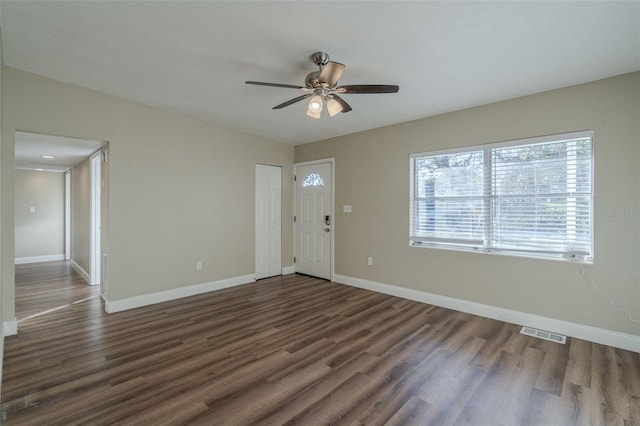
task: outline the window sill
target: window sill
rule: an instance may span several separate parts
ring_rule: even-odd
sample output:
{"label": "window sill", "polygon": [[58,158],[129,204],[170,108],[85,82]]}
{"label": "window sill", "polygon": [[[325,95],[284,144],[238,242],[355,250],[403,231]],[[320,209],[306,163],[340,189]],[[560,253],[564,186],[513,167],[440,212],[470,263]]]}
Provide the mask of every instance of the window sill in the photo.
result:
{"label": "window sill", "polygon": [[573,258],[569,258],[567,255],[559,254],[552,254],[510,251],[506,251],[460,246],[449,244],[437,244],[425,242],[416,242],[410,241],[409,244],[410,247],[422,248],[469,253],[471,253],[502,256],[541,260],[560,261],[558,262],[592,265],[594,262],[593,257],[585,257],[581,256]]}

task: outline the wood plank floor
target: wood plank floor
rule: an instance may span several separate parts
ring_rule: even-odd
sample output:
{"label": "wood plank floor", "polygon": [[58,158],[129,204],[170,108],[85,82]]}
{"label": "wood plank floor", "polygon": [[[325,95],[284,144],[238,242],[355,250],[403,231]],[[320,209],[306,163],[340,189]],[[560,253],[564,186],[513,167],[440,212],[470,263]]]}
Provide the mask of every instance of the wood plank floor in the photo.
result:
{"label": "wood plank floor", "polygon": [[50,262],[16,265],[15,274],[16,286],[15,299],[16,318],[20,322],[32,317],[45,314],[51,310],[64,308],[66,306],[91,297],[99,297],[100,286],[89,286],[79,273],[73,269],[68,261],[58,261]]}
{"label": "wood plank floor", "polygon": [[[24,425],[122,424],[267,425],[291,424],[308,425],[367,424],[416,425],[640,425],[640,364],[638,354],[571,338],[563,345],[522,336],[518,326],[294,274],[260,281],[256,283],[115,314],[105,314],[100,299],[94,297],[21,322],[19,335],[6,338],[1,411],[5,423]],[[21,302],[29,312],[28,296]],[[41,304],[40,297],[34,293],[34,304]]]}

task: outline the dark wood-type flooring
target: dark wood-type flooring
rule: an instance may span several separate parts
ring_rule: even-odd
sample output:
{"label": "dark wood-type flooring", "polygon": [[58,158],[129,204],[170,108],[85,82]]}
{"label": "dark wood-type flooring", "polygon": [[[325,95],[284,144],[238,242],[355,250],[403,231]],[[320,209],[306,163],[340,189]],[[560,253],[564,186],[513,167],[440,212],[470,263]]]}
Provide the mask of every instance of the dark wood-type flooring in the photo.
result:
{"label": "dark wood-type flooring", "polygon": [[74,270],[67,261],[58,261],[20,265],[16,265],[15,276],[16,285],[15,300],[16,318],[20,322],[33,317],[46,314],[52,310],[61,309],[70,304],[77,303],[92,297],[99,297],[100,290],[99,286],[89,286],[79,273]]}
{"label": "dark wood-type flooring", "polygon": [[[7,423],[25,425],[124,424],[277,425],[281,424],[502,425],[640,425],[640,364],[638,354],[571,338],[563,345],[520,335],[518,326],[295,274],[263,280],[251,284],[115,314],[104,314],[101,298],[93,297],[20,322],[20,334],[6,338],[1,410]],[[40,309],[47,309],[38,292],[27,290],[27,282],[40,286],[49,275],[40,267],[30,272],[27,266],[17,268],[22,283],[17,286],[22,314],[33,310],[28,292]],[[59,290],[49,290],[53,299]]]}

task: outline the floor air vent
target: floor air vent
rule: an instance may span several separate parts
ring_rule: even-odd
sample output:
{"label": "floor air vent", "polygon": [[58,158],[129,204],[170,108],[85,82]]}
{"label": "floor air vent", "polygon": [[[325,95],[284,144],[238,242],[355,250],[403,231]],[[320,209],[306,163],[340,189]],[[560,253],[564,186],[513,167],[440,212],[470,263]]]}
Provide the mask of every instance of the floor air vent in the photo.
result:
{"label": "floor air vent", "polygon": [[566,336],[529,327],[523,327],[520,333],[526,335],[558,343],[565,344],[566,342]]}

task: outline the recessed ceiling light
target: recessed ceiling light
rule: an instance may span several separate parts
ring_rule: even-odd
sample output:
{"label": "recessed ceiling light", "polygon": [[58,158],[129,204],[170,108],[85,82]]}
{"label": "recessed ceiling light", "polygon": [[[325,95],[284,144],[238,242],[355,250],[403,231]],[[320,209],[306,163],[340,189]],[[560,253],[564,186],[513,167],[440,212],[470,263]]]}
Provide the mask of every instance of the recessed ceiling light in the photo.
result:
{"label": "recessed ceiling light", "polygon": [[54,156],[48,155],[42,155],[42,158],[45,159],[54,159]]}

